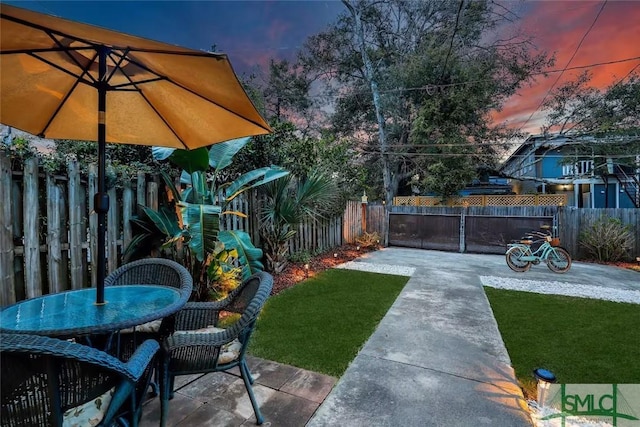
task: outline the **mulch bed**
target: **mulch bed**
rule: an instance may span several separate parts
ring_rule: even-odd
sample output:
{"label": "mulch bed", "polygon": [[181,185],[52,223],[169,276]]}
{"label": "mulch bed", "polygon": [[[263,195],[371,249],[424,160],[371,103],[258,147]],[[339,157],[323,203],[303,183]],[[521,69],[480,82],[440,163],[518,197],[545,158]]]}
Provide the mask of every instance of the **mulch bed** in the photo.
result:
{"label": "mulch bed", "polygon": [[[362,247],[358,250],[355,245],[345,245],[331,249],[326,252],[312,258],[309,262],[308,278],[320,272],[346,262],[350,261],[359,257],[365,253],[377,250],[377,247]],[[305,280],[307,277],[303,263],[290,263],[283,272],[274,275],[274,284],[272,294],[274,295]]]}

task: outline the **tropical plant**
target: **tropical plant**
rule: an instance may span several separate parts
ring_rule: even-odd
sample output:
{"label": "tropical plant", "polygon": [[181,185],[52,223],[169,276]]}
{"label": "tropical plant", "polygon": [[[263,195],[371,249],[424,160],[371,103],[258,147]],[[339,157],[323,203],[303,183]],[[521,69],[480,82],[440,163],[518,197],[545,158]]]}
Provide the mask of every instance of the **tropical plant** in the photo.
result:
{"label": "tropical plant", "polygon": [[307,218],[316,221],[320,220],[326,212],[330,212],[339,195],[334,183],[329,177],[314,171],[306,180],[297,181],[292,174],[273,181],[261,187],[260,192],[264,197],[260,214],[260,235],[262,240],[266,264],[266,270],[275,273],[283,272],[288,260],[288,243],[296,233],[297,226]]}
{"label": "tropical plant", "polygon": [[235,215],[245,217],[245,213],[227,210],[230,201],[249,189],[260,186],[287,175],[287,171],[275,166],[259,168],[246,173],[229,183],[218,184],[218,179],[223,169],[230,165],[235,154],[247,144],[250,138],[241,138],[213,145],[209,149],[203,148],[190,151],[156,147],[152,149],[154,158],[158,160],[168,160],[183,170],[179,182],[188,186],[180,193],[169,175],[165,172],[161,173],[172,199],[157,210],[141,205],[142,215],[134,219],[138,232],[125,252],[127,258],[145,255],[151,250],[158,248],[158,243],[189,268],[194,278],[196,295],[198,299],[215,297],[234,287],[231,283],[239,281],[262,269],[262,250],[253,245],[249,235],[243,231],[221,229],[220,216],[225,215]]}

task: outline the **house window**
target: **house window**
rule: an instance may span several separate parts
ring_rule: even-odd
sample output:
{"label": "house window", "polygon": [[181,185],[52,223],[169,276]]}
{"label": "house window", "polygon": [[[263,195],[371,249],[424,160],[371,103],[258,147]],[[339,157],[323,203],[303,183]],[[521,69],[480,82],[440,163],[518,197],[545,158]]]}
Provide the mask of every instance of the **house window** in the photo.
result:
{"label": "house window", "polygon": [[593,160],[583,160],[575,163],[576,164],[563,165],[563,171],[562,169],[563,176],[581,176],[585,175],[592,174],[593,168]]}

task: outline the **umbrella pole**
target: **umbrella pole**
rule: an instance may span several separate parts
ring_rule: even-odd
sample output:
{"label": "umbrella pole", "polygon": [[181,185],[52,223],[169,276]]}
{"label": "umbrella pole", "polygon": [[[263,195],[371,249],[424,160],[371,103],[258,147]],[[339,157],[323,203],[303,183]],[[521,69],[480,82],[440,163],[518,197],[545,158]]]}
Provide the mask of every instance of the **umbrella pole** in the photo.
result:
{"label": "umbrella pole", "polygon": [[106,215],[109,209],[109,198],[106,192],[106,181],[105,177],[106,167],[106,96],[107,89],[106,74],[106,62],[107,48],[103,46],[99,48],[99,68],[98,91],[98,179],[97,192],[94,197],[94,208],[98,215],[97,258],[97,273],[96,304],[99,305],[105,304],[104,293],[104,284],[106,269],[105,255],[106,243],[105,235],[106,231]]}

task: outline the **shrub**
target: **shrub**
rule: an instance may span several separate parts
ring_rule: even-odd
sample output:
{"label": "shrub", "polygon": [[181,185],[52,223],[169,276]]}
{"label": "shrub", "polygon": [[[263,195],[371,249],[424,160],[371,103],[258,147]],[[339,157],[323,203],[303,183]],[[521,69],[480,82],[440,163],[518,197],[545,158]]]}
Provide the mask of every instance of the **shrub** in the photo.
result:
{"label": "shrub", "polygon": [[376,232],[369,233],[365,232],[354,240],[357,244],[364,248],[373,247],[377,247],[380,242],[380,235]]}
{"label": "shrub", "polygon": [[296,263],[303,264],[309,263],[312,257],[312,255],[309,251],[305,250],[304,250],[291,254],[290,254],[288,258],[290,262]]}
{"label": "shrub", "polygon": [[592,259],[601,262],[614,262],[627,259],[634,243],[634,237],[632,225],[625,225],[618,218],[602,217],[597,220],[589,227],[580,233],[579,243],[587,252]]}

